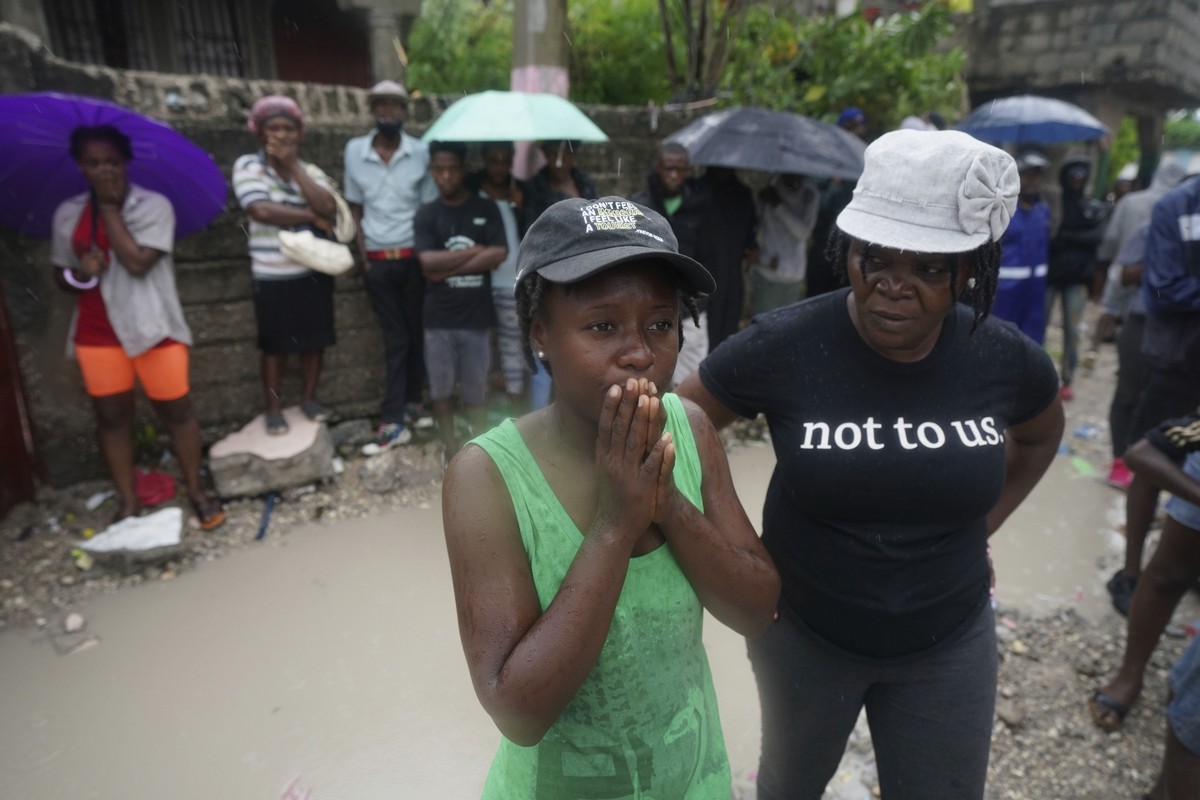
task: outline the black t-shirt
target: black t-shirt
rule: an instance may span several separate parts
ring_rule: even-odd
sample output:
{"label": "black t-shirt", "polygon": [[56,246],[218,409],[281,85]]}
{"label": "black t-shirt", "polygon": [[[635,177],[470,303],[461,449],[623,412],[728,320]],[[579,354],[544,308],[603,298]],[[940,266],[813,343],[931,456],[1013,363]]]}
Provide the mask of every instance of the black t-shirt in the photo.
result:
{"label": "black t-shirt", "polygon": [[725,341],[701,364],[700,376],[707,389],[731,410],[747,418],[765,413],[777,459],[764,504],[763,541],[783,577],[780,611],[841,651],[869,658],[893,658],[920,652],[955,638],[983,609],[989,590],[985,518],[1000,496],[1005,474],[1004,432],[1007,426],[1033,418],[1051,403],[1059,385],[1051,358],[1012,325],[989,317],[970,337],[972,311],[962,304],[948,318],[932,353],[911,365],[890,360],[872,350],[853,327],[844,289],[756,317],[749,327]]}
{"label": "black t-shirt", "polygon": [[[451,206],[438,199],[421,206],[414,217],[414,249],[418,255],[424,251],[466,249],[477,244],[487,246],[507,246],[502,220],[495,203],[472,193],[461,205]],[[483,329],[493,327],[495,318],[491,290],[491,272],[452,276],[443,281],[426,283],[423,310],[423,325],[430,329]]]}
{"label": "black t-shirt", "polygon": [[1188,455],[1200,451],[1200,411],[1182,417],[1166,420],[1144,435],[1150,444],[1178,463],[1182,463]]}

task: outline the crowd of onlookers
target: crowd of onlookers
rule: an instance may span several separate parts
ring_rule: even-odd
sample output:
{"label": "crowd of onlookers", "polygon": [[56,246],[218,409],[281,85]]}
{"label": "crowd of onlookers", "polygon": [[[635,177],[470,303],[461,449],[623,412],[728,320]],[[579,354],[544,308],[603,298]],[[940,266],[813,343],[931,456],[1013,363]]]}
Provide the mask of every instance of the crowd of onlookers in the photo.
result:
{"label": "crowd of onlookers", "polygon": [[[1007,374],[964,394],[955,414],[982,391],[1008,425],[1010,448],[1043,451],[1062,402],[1072,400],[1074,378],[1106,340],[1116,343],[1120,372],[1110,411],[1113,458],[1107,481],[1127,491],[1126,562],[1107,584],[1115,607],[1130,618],[1129,640],[1119,676],[1093,694],[1089,707],[1098,726],[1114,731],[1140,694],[1144,667],[1182,594],[1200,575],[1200,180],[1186,181],[1182,167],[1164,161],[1146,188],[1101,201],[1090,198],[1091,160],[1078,155],[1060,161],[1058,213],[1043,199],[1042,182],[1052,163],[1043,151],[1023,149],[1013,158],[950,134],[919,138],[945,125],[933,117],[910,117],[873,146],[877,162],[858,194],[853,181],[776,173],[752,191],[731,168],[710,167],[696,177],[685,146],[664,141],[634,202],[657,213],[648,229],[667,251],[699,262],[712,278],[711,292],[690,292],[674,369],[661,391],[677,386],[721,424],[737,414],[807,407],[807,364],[852,373],[854,387],[876,382],[886,396],[902,403],[911,352],[896,343],[913,319],[871,310],[872,292],[921,295],[932,336],[914,339],[927,355],[942,348],[941,328],[987,331],[977,340],[1038,378],[1006,390]],[[288,434],[282,389],[289,356],[295,353],[301,374],[300,413],[317,422],[336,414],[318,399],[324,350],[336,343],[332,272],[295,255],[285,234],[302,230],[355,249],[384,340],[385,380],[378,429],[361,452],[369,457],[411,440],[415,428],[436,426],[449,462],[467,438],[486,432],[494,377],[513,417],[551,402],[552,369],[532,309],[571,283],[550,267],[534,282],[518,261],[522,240],[541,217],[570,215],[559,200],[599,200],[595,182],[575,165],[576,141],[540,142],[540,167],[527,181],[515,177],[513,142],[423,142],[404,131],[409,95],[398,83],[383,80],[368,92],[373,129],[345,144],[343,186],[303,158],[304,113],[293,99],[270,95],[255,102],[247,123],[259,146],[233,164],[233,190],[246,215],[267,434]],[[133,387],[139,379],[171,436],[195,516],[205,530],[221,525],[225,511],[201,483],[201,440],[188,393],[189,333],[171,268],[175,215],[168,200],[127,180],[131,141],[112,126],[76,129],[70,148],[90,190],[61,204],[54,218],[51,257],[60,287],[79,295],[70,342],[96,413],[100,444],[120,498],[115,521],[140,512],[134,485]],[[889,367],[847,349],[842,358],[804,361],[793,353],[849,346],[837,335],[848,303],[813,301],[805,317],[769,313],[848,285],[852,325]],[[952,426],[968,448],[989,443],[984,415],[978,427],[966,418],[920,424],[911,446],[902,416],[893,428],[903,449],[938,449]],[[877,450],[875,417],[889,410],[865,405],[868,423],[836,425],[836,448]],[[1030,356],[1056,312],[1064,327],[1058,372]],[[1161,543],[1143,570],[1143,543],[1163,489],[1173,492]],[[1196,703],[1195,646],[1174,690]],[[1103,311],[1088,344],[1081,344],[1081,321],[1089,298]],[[791,456],[813,468],[803,451],[835,448],[809,445],[819,423],[808,423]],[[937,208],[954,208],[967,236],[938,230]],[[901,185],[888,171],[892,162],[921,171],[925,185]],[[867,119],[848,107],[836,124],[864,138]],[[626,390],[657,409],[659,388],[648,384]],[[1028,339],[995,327],[980,328],[988,315],[1012,322]],[[582,210],[589,234],[600,205],[625,201],[610,197]],[[761,341],[743,335],[717,350],[755,317]],[[829,414],[864,400],[860,390],[829,407]],[[1192,734],[1174,728],[1167,742],[1191,747]],[[808,644],[803,633],[767,661]],[[1175,702],[1169,719],[1200,718]],[[606,275],[603,291],[620,297],[619,284]],[[1043,382],[1054,399],[1045,407],[1036,396]],[[895,269],[920,277],[887,284]],[[933,620],[957,637],[966,629]],[[793,365],[787,376],[773,370],[784,360]],[[880,642],[849,642],[870,652]],[[662,289],[643,274],[646,292]],[[963,564],[984,563],[964,552]]]}

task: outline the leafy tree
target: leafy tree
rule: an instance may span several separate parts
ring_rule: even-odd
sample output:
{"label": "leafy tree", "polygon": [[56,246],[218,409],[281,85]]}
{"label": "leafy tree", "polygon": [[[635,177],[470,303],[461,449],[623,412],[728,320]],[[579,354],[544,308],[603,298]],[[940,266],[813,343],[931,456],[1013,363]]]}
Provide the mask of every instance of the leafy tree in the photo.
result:
{"label": "leafy tree", "polygon": [[1200,120],[1191,112],[1178,115],[1174,115],[1167,120],[1165,125],[1163,146],[1164,150],[1177,149],[1200,149]]}
{"label": "leafy tree", "polygon": [[750,4],[749,0],[658,0],[664,38],[667,73],[674,100],[706,99],[715,95],[732,53],[734,43],[740,39]]}
{"label": "leafy tree", "polygon": [[512,63],[512,28],[513,12],[511,0],[424,0],[421,14],[415,22],[410,36],[408,52],[410,61],[407,79],[410,90],[418,90],[426,94],[455,94],[509,88]]}
{"label": "leafy tree", "polygon": [[870,23],[860,15],[804,17],[792,11],[756,4],[749,11],[745,33],[737,40],[729,68],[724,75],[723,88],[733,103],[793,111],[828,120],[848,105],[862,108],[875,128],[890,129],[908,114],[924,115],[933,109],[956,117],[965,89],[961,73],[965,58],[961,49],[943,44],[953,31],[952,16],[945,4],[929,3],[919,12],[895,14]]}
{"label": "leafy tree", "polygon": [[669,94],[666,48],[659,31],[657,0],[568,0],[570,90],[571,98],[577,102],[609,104],[644,104],[651,99],[661,103]]}

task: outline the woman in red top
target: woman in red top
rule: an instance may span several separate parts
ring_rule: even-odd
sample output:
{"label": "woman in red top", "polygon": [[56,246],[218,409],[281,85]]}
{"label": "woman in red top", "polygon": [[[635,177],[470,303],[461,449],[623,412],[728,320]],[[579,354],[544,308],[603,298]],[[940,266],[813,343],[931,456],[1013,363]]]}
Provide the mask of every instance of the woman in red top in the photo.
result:
{"label": "woman in red top", "polygon": [[64,201],[54,213],[51,257],[58,286],[78,295],[72,345],[97,416],[99,443],[121,502],[113,521],[136,515],[140,509],[134,480],[134,384],[136,376],[168,431],[183,474],[189,499],[204,530],[219,526],[225,517],[220,501],[206,493],[200,481],[201,435],[189,396],[188,367],[190,336],[175,289],[173,262],[174,212],[169,199],[128,182],[126,166],[133,155],[129,139],[113,126],[79,127],[71,134],[71,153],[90,186],[89,191]]}

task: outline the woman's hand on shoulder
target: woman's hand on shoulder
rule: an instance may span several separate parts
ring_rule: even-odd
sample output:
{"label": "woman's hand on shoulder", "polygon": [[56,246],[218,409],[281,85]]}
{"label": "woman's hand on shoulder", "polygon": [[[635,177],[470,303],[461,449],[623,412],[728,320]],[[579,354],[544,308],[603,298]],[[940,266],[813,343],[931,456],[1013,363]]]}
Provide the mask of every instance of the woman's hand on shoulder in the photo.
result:
{"label": "woman's hand on shoulder", "polygon": [[680,494],[673,507],[678,510],[674,520],[663,527],[672,550],[707,609],[720,621],[743,635],[754,637],[765,631],[774,618],[780,590],[780,579],[774,564],[758,536],[737,495],[723,443],[711,420],[701,406],[684,398],[683,403],[698,452],[702,474],[701,491],[704,509],[702,513]]}

